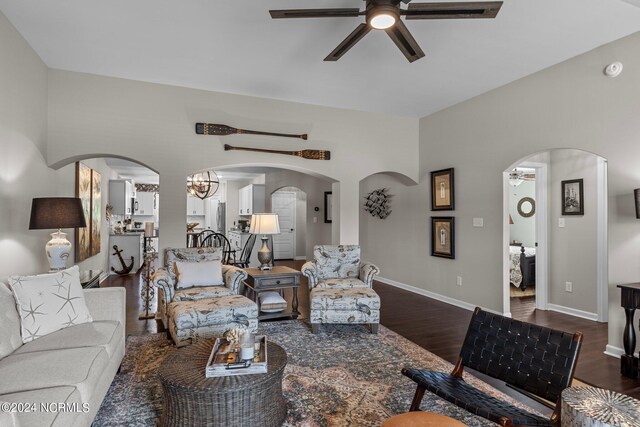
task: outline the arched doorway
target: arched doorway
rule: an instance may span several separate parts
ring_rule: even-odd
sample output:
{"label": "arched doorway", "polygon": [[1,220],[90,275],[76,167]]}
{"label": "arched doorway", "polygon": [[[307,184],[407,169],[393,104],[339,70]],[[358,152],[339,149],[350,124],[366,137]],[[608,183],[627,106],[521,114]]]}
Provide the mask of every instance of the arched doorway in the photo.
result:
{"label": "arched doorway", "polygon": [[[607,160],[595,154],[576,149],[555,149],[528,156],[510,165],[503,173],[503,246],[504,250],[503,265],[504,313],[511,314],[513,300],[522,290],[520,279],[525,280],[527,287],[535,287],[535,297],[523,296],[530,299],[530,309],[550,310],[601,322],[608,321],[607,220]],[[526,192],[522,186],[535,185]]]}
{"label": "arched doorway", "polygon": [[[278,167],[259,165],[217,167],[208,170],[214,170],[220,182],[218,191],[210,198],[204,200],[205,210],[188,213],[187,222],[199,223],[196,229],[215,228],[211,219],[214,209],[206,209],[207,203],[216,203],[224,208],[215,210],[224,218],[224,228],[215,230],[228,236],[233,250],[241,253],[248,238],[249,225],[252,213],[273,212],[280,208],[277,204],[284,197],[290,197],[292,210],[291,223],[284,224],[286,218],[282,217],[280,226],[281,234],[273,236],[274,259],[284,259],[303,260],[312,256],[313,246],[317,244],[330,244],[332,240],[332,224],[324,222],[324,194],[331,191],[335,180],[326,177]],[[251,257],[253,267],[257,262],[257,252],[261,244],[259,237],[255,242]],[[251,193],[251,208],[247,211],[243,200],[247,194]],[[289,252],[282,252],[282,239],[290,242]]]}
{"label": "arched doorway", "polygon": [[[68,170],[74,170],[73,187],[79,186],[80,170],[89,170],[93,180],[93,187],[98,181],[99,189],[98,207],[92,205],[97,202],[92,199],[91,222],[94,226],[97,220],[98,224],[92,232],[92,242],[95,244],[97,238],[99,248],[84,257],[76,257],[74,261],[84,270],[101,270],[103,276],[120,273],[125,274],[135,274],[144,265],[144,254],[149,245],[158,251],[159,205],[159,174],[148,166],[134,159],[103,154],[95,154],[70,158],[55,164],[59,172],[66,175]],[[145,224],[152,223],[153,236],[148,241],[144,241]],[[74,245],[79,245],[83,230],[77,230],[78,238]],[[118,246],[120,256],[114,251],[114,246]]]}

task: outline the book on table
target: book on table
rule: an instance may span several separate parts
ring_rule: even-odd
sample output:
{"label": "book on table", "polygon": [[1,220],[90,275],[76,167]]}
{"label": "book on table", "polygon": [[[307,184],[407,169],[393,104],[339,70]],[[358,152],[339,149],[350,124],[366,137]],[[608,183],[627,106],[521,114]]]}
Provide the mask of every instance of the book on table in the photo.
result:
{"label": "book on table", "polygon": [[254,347],[254,355],[253,359],[246,360],[241,358],[241,352],[239,344],[233,344],[223,338],[216,338],[212,350],[206,366],[205,373],[206,378],[237,375],[267,373],[267,345],[266,336],[256,336]]}

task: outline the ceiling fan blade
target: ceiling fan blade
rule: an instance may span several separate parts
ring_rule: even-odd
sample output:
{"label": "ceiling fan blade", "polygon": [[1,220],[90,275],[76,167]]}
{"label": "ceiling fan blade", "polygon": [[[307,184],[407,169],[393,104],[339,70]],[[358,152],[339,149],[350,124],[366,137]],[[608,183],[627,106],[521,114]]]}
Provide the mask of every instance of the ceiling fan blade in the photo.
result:
{"label": "ceiling fan blade", "polygon": [[425,56],[425,54],[402,21],[398,20],[393,27],[386,30],[385,31],[410,62],[413,62]]}
{"label": "ceiling fan blade", "polygon": [[488,18],[495,18],[499,11],[502,5],[503,1],[496,1],[494,2],[465,2],[443,3],[411,3],[406,10],[402,10],[401,14],[406,16],[406,19],[465,19]]}
{"label": "ceiling fan blade", "polygon": [[269,10],[270,14],[273,19],[286,18],[312,18],[335,17],[356,17],[360,15],[359,9],[355,8],[329,8],[327,9],[300,9],[278,10]]}
{"label": "ceiling fan blade", "polygon": [[336,61],[339,59],[359,41],[371,30],[371,27],[365,23],[361,23],[358,27],[337,46],[323,61]]}

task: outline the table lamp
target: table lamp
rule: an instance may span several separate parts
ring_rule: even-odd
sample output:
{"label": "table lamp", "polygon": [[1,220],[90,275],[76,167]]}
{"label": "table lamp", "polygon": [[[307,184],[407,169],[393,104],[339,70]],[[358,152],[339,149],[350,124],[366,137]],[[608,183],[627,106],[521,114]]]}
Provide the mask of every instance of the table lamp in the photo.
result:
{"label": "table lamp", "polygon": [[52,271],[64,269],[71,252],[72,244],[66,239],[66,234],[60,230],[63,228],[70,228],[87,227],[81,200],[79,198],[67,197],[54,197],[50,198],[33,198],[32,205],[29,229],[58,229],[58,231],[51,234],[52,239],[48,241],[45,247],[46,255]]}
{"label": "table lamp", "polygon": [[261,234],[262,246],[258,253],[258,259],[261,263],[259,268],[262,270],[267,270],[271,268],[270,264],[272,260],[272,253],[267,245],[268,239],[267,235],[280,234],[280,229],[278,219],[278,215],[273,213],[260,213],[252,215],[249,233],[256,234]]}

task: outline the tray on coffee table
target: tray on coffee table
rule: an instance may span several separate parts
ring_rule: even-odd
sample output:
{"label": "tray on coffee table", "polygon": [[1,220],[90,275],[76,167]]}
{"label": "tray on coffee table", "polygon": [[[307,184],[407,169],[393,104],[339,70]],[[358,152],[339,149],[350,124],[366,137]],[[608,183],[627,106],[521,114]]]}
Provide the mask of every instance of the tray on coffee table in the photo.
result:
{"label": "tray on coffee table", "polygon": [[255,341],[254,348],[255,354],[253,360],[243,360],[240,356],[240,348],[239,344],[232,344],[224,338],[217,338],[214,343],[212,350],[205,369],[205,374],[206,378],[236,375],[253,374],[266,373],[268,360],[266,336],[257,336]]}

